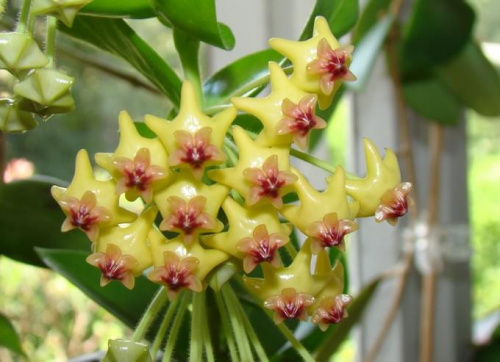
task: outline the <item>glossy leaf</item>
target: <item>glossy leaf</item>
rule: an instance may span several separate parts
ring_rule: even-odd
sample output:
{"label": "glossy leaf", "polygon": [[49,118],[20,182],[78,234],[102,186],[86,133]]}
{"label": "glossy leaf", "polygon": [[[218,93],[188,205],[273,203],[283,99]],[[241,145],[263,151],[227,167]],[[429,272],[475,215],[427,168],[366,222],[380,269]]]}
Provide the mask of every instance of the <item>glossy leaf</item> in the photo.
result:
{"label": "glossy leaf", "polygon": [[280,54],[271,49],[265,50],[250,54],[239,59],[223,68],[206,80],[203,86],[204,100],[205,107],[210,107],[215,105],[226,104],[230,102],[231,97],[236,96],[242,96],[255,94],[255,89],[262,89],[260,80],[269,75],[268,63],[271,61],[280,62],[283,58]]}
{"label": "glossy leaf", "polygon": [[119,283],[113,282],[104,287],[100,287],[100,271],[96,268],[91,266],[85,260],[89,253],[84,251],[63,250],[37,249],[38,253],[47,265],[62,275],[81,290],[89,297],[102,306],[128,326],[134,328],[157,291],[158,286],[142,276],[136,278],[134,290],[129,290]]}
{"label": "glossy leaf", "polygon": [[23,351],[20,339],[16,331],[8,318],[0,312],[0,348],[6,348],[11,351],[21,355],[26,356],[24,351]]}
{"label": "glossy leaf", "polygon": [[[301,339],[301,343],[311,352],[317,351],[316,358],[317,361],[328,361],[333,354],[337,351],[339,347],[349,336],[351,330],[360,320],[370,301],[382,279],[383,278],[377,278],[369,284],[365,286],[348,307],[348,314],[350,315],[339,324],[329,326],[328,330],[323,332],[318,328],[314,328],[307,336]],[[280,354],[279,360],[283,360],[294,357],[295,351],[290,348]]]}
{"label": "glossy leaf", "polygon": [[404,97],[407,104],[417,113],[428,120],[437,122],[444,125],[456,125],[458,122],[462,105],[451,91],[436,77],[408,82],[403,84]]}
{"label": "glossy leaf", "polygon": [[403,75],[410,76],[416,73],[422,73],[452,58],[462,50],[470,39],[475,16],[474,10],[463,0],[416,0],[411,17],[403,37],[402,52],[402,63]]}
{"label": "glossy leaf", "polygon": [[79,14],[86,15],[109,17],[123,17],[141,19],[155,17],[156,15],[150,1],[148,0],[94,0],[80,10]]}
{"label": "glossy leaf", "polygon": [[139,134],[143,137],[151,139],[155,138],[158,136],[143,122],[134,122],[134,124]]}
{"label": "glossy leaf", "polygon": [[484,55],[482,51],[476,43],[469,42],[462,52],[456,57],[447,63],[438,68],[437,73],[440,79],[465,105],[486,116],[496,116],[500,115],[500,76],[497,71]]}
{"label": "glossy leaf", "polygon": [[165,23],[175,28],[179,29],[197,39],[204,42],[226,50],[230,50],[234,47],[235,41],[233,33],[227,25],[217,22],[215,0],[191,0],[187,1],[171,0],[153,0],[152,2],[159,18]]}
{"label": "glossy leaf", "polygon": [[317,16],[324,16],[327,20],[330,26],[332,33],[338,38],[347,33],[348,33],[355,24],[358,18],[359,10],[358,0],[317,0],[312,12],[300,37],[300,40],[306,40],[312,36],[314,20]]}
{"label": "glossy leaf", "polygon": [[237,125],[253,133],[257,134],[262,130],[263,126],[261,122],[254,116],[246,113],[242,113],[237,115],[237,116],[234,122],[233,120],[233,125]]}
{"label": "glossy leaf", "polygon": [[357,24],[353,31],[352,38],[352,42],[354,45],[358,44],[361,40],[383,16],[387,13],[392,0],[370,0],[365,6]]}
{"label": "glossy leaf", "polygon": [[349,82],[345,83],[346,87],[356,91],[360,91],[364,89],[371,75],[375,63],[380,53],[381,49],[394,21],[394,16],[391,14],[387,14],[369,30],[355,48],[353,56],[353,60],[350,66],[352,73],[356,75],[357,80],[353,82]]}
{"label": "glossy leaf", "polygon": [[41,267],[46,266],[34,250],[35,246],[51,249],[66,249],[89,250],[90,244],[85,234],[77,230],[65,233],[61,233],[61,226],[65,217],[59,206],[53,199],[50,192],[51,186],[55,184],[62,185],[60,180],[39,177],[33,179],[17,181],[0,186],[0,254],[19,261]]}
{"label": "glossy leaf", "polygon": [[71,28],[61,25],[60,30],[76,38],[90,43],[104,50],[122,58],[135,68],[148,79],[163,93],[169,98],[176,107],[179,106],[181,82],[179,78],[169,65],[142,39],[136,34],[134,30],[121,19],[106,19],[94,17],[82,16],[77,16]]}

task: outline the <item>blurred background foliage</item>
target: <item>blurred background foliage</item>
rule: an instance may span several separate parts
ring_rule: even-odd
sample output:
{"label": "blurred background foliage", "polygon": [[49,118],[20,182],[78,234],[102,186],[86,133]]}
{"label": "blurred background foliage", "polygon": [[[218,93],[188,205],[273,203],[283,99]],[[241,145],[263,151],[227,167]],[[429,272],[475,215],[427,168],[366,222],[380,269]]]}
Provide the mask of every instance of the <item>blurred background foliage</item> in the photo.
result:
{"label": "blurred background foliage", "polygon": [[[90,153],[111,151],[117,140],[117,114],[125,107],[136,121],[148,113],[165,117],[171,106],[164,98],[140,85],[142,81],[129,66],[113,57],[104,57],[93,48],[78,43],[79,52],[74,52],[75,44],[67,36],[59,35],[58,42],[60,46],[58,57],[60,65],[77,79],[73,91],[77,104],[76,110],[68,115],[57,116],[24,135],[8,135],[8,159],[24,157],[35,163],[36,173],[50,175],[69,181],[73,173],[74,162],[72,157],[80,148],[86,148]],[[14,262],[4,257],[0,257],[0,310],[10,318],[22,338],[25,351],[36,361],[65,360],[70,357],[105,347],[107,339],[125,335],[125,327],[61,277],[52,272]],[[500,200],[500,118],[483,117],[472,111],[467,111],[469,160],[469,189],[474,282],[474,317],[480,318],[500,308],[498,293],[500,289],[500,218],[498,207]],[[468,0],[476,11],[478,20],[475,26],[475,36],[479,41],[500,44],[500,29],[499,25],[500,2],[496,0]],[[153,20],[128,22],[171,64],[179,64],[175,58],[173,39],[157,21]],[[344,139],[348,107],[342,102],[333,117],[328,133],[334,159],[341,160],[345,156]],[[117,66],[125,77],[119,78],[105,70],[108,65]],[[16,360],[10,353],[0,350],[0,361]],[[351,347],[339,360],[348,361],[353,359]],[[9,81],[4,73],[0,73],[0,84]],[[89,60],[98,66],[85,66],[82,60]],[[495,64],[500,72],[500,63]],[[500,50],[496,56],[500,59]]]}

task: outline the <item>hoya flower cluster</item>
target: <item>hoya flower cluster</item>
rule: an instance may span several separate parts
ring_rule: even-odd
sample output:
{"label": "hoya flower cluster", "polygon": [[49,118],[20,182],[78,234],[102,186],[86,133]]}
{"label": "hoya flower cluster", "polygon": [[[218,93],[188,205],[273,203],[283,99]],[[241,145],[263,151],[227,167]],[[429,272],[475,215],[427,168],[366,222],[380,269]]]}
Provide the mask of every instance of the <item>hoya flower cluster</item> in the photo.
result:
{"label": "hoya flower cluster", "polygon": [[[180,111],[174,119],[168,120],[149,115],[145,116],[145,122],[158,138],[142,138],[126,111],[119,115],[120,141],[114,153],[96,153],[95,162],[110,173],[111,179],[102,181],[95,178],[87,153],[83,150],[78,153],[74,178],[68,188],[53,187],[52,194],[67,216],[62,227],[63,231],[78,228],[85,232],[92,243],[92,253],[86,260],[102,271],[101,285],[116,281],[133,289],[135,277],[145,272],[151,281],[166,286],[171,300],[184,288],[201,293],[207,286],[207,277],[227,260],[241,265],[245,286],[261,300],[264,307],[273,310],[276,323],[293,318],[305,320],[308,316],[323,329],[344,319],[351,297],[343,293],[343,271],[340,263],[330,265],[329,248],[344,250],[344,236],[357,230],[356,218],[375,216],[377,221],[387,220],[392,223],[407,212],[410,184],[401,182],[398,164],[393,151],[387,150],[383,159],[371,141],[365,140],[367,176],[350,180],[340,166],[329,179],[323,192],[314,189],[304,175],[290,165],[290,150],[293,144],[302,149],[306,148],[311,130],[325,128],[326,122],[314,114],[317,106],[327,108],[341,82],[355,79],[349,69],[352,47],[341,47],[331,33],[325,18],[316,18],[314,37],[302,43],[273,38],[269,44],[293,62],[293,73],[289,78],[276,63],[269,63],[271,93],[265,98],[234,98],[230,107],[212,117],[202,113],[193,85],[185,80],[182,89]],[[262,121],[263,129],[256,137],[239,126],[230,126],[239,111],[247,112]],[[122,195],[128,200],[142,199],[145,207],[139,216],[120,207],[119,199]],[[294,227],[308,237],[297,254],[291,244],[290,235]],[[297,204],[284,203],[283,197],[293,191],[299,196]],[[288,265],[283,265],[280,248],[285,248],[294,260]],[[264,277],[248,276],[259,267]]]}
{"label": "hoya flower cluster", "polygon": [[[29,9],[30,2],[24,2],[23,7],[29,6],[21,10],[20,21],[15,31],[11,32],[0,33],[0,69],[6,70],[13,75],[15,82],[8,94],[2,94],[0,100],[0,132],[22,132],[37,126],[37,116],[46,119],[55,113],[65,113],[71,111],[75,106],[70,91],[75,79],[55,69],[54,60],[54,50],[56,18],[60,20],[67,25],[71,26],[77,11],[92,0],[34,0],[32,5]],[[34,23],[28,18],[35,15],[47,16],[47,33],[45,51],[43,52],[35,40],[31,31]]]}

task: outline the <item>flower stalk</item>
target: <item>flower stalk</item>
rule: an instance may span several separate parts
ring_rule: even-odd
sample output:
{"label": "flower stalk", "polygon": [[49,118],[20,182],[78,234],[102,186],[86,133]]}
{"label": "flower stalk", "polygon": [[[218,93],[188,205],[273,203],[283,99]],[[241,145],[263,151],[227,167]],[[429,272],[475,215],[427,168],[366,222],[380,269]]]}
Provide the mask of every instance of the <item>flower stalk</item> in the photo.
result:
{"label": "flower stalk", "polygon": [[175,345],[184,316],[190,301],[190,297],[189,293],[183,293],[183,295],[179,296],[180,300],[178,309],[168,337],[163,357],[162,362],[171,362],[173,353]]}
{"label": "flower stalk", "polygon": [[162,308],[164,307],[168,300],[167,288],[161,287],[156,295],[146,310],[138,325],[133,333],[132,340],[138,342],[144,339],[149,328],[154,320],[158,315]]}
{"label": "flower stalk", "polygon": [[32,0],[23,0],[20,13],[18,22],[16,28],[16,32],[22,33],[27,31],[30,16],[30,12]]}

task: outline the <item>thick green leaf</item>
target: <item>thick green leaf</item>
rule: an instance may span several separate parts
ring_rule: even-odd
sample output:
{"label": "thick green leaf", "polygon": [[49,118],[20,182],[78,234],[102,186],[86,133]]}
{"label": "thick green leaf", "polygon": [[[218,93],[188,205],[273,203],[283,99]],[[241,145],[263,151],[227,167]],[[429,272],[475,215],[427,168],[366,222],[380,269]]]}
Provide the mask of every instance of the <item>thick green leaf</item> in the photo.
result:
{"label": "thick green leaf", "polygon": [[235,42],[234,35],[227,25],[217,22],[215,0],[191,0],[187,1],[171,0],[151,0],[159,18],[165,23],[186,33],[199,40],[223,49],[228,50],[233,49]]}
{"label": "thick green leaf", "polygon": [[433,77],[428,79],[411,81],[403,83],[403,90],[406,103],[417,113],[430,121],[434,121],[444,125],[456,125],[458,122],[462,105],[451,91],[436,77]]}
{"label": "thick green leaf", "polygon": [[319,348],[315,359],[320,362],[329,361],[330,357],[336,352],[342,343],[347,339],[352,328],[360,321],[362,316],[373,296],[382,279],[383,278],[377,278],[363,288],[361,292],[347,308],[349,316],[340,323],[330,328],[326,337]]}
{"label": "thick green leaf", "polygon": [[405,77],[410,77],[415,73],[422,73],[452,58],[462,50],[470,39],[475,17],[474,11],[466,1],[462,0],[416,0],[409,24],[403,36],[402,53],[402,70]]}
{"label": "thick green leaf", "polygon": [[51,186],[55,184],[64,184],[59,180],[39,177],[32,179],[14,182],[0,186],[0,253],[16,260],[37,266],[45,267],[45,265],[34,250],[35,246],[51,249],[68,249],[89,250],[90,244],[84,233],[77,230],[65,233],[60,232],[61,226],[65,217],[59,206],[53,199],[50,192]]}
{"label": "thick green leaf", "polygon": [[104,287],[100,287],[100,271],[88,264],[85,260],[89,252],[80,251],[41,249],[37,249],[37,251],[46,264],[66,278],[81,290],[88,296],[102,306],[128,326],[134,328],[140,319],[143,313],[158,290],[158,286],[142,276],[136,278],[135,286],[133,290],[129,290],[117,282],[113,282]]}
{"label": "thick green leaf", "polygon": [[233,125],[237,125],[253,133],[257,134],[262,130],[263,126],[261,122],[254,116],[246,113],[241,113],[243,114],[238,114],[234,122],[233,121]]}
{"label": "thick green leaf", "polygon": [[175,107],[179,107],[181,83],[179,78],[169,65],[142,39],[136,34],[134,30],[121,19],[105,19],[96,17],[82,16],[77,16],[71,28],[61,25],[60,30],[78,39],[83,40],[122,58],[135,68],[155,85],[163,93],[171,100]]}
{"label": "thick green leaf", "polygon": [[330,26],[332,33],[338,38],[349,32],[351,28],[355,25],[359,14],[359,5],[358,0],[317,0],[312,12],[300,37],[300,40],[304,40],[310,38],[313,32],[314,19],[318,16],[322,16],[326,18]]}
{"label": "thick green leaf", "polygon": [[465,105],[486,116],[496,116],[500,115],[500,77],[497,71],[484,55],[478,45],[473,42],[469,42],[462,52],[455,58],[439,67],[437,71],[439,78]]}
{"label": "thick green leaf", "polygon": [[148,0],[94,0],[80,10],[79,14],[86,15],[109,17],[123,17],[141,19],[155,17],[156,15],[150,1]]}
{"label": "thick green leaf", "polygon": [[203,86],[205,105],[207,107],[228,103],[232,97],[236,95],[241,96],[252,94],[257,89],[261,89],[262,84],[261,80],[269,75],[268,62],[271,61],[280,62],[283,58],[280,54],[271,49],[267,49],[243,57],[223,68],[206,80]]}
{"label": "thick green leaf", "polygon": [[155,138],[158,136],[143,122],[134,122],[134,124],[139,134],[143,137],[151,139]]}
{"label": "thick green leaf", "polygon": [[25,356],[25,353],[22,348],[20,339],[13,326],[7,317],[0,313],[0,346],[8,349],[13,352]]}
{"label": "thick green leaf", "polygon": [[357,45],[361,40],[372,28],[380,19],[383,16],[388,12],[389,6],[392,2],[392,0],[370,0],[365,6],[358,22],[353,32],[352,37],[352,43]]}
{"label": "thick green leaf", "polygon": [[356,75],[357,81],[345,83],[346,87],[356,91],[360,91],[364,89],[369,79],[378,56],[394,20],[394,16],[391,14],[387,14],[369,30],[355,48],[353,56],[353,60],[350,66],[350,70]]}

